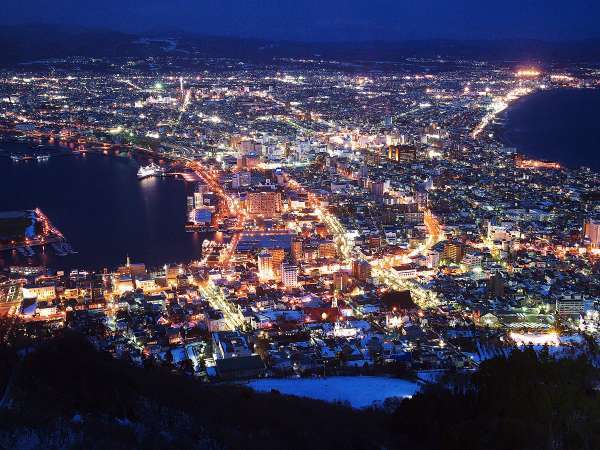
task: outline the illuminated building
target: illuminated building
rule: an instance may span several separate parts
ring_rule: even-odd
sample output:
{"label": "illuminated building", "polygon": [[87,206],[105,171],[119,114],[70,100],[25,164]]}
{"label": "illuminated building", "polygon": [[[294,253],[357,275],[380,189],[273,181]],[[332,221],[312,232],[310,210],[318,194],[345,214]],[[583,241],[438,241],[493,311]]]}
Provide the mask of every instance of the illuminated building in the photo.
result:
{"label": "illuminated building", "polygon": [[126,265],[118,268],[117,274],[122,275],[120,274],[137,275],[146,275],[146,269],[145,264],[141,263],[131,263],[129,256],[127,256]]}
{"label": "illuminated building", "polygon": [[180,269],[176,266],[169,266],[166,268],[165,275],[168,286],[175,287],[177,286],[177,282],[178,276],[180,273]]}
{"label": "illuminated building", "polygon": [[462,244],[463,243],[451,241],[453,242],[446,242],[443,249],[443,258],[447,260],[456,264],[460,263],[464,255],[464,248]]}
{"label": "illuminated building", "polygon": [[280,248],[272,248],[274,249],[270,249],[270,251],[272,258],[272,263],[273,271],[274,275],[278,275],[280,273],[282,265],[283,262],[285,257],[285,253],[284,249]]}
{"label": "illuminated building", "polygon": [[154,279],[148,276],[144,276],[146,277],[140,277],[136,278],[135,282],[136,286],[137,289],[141,289],[146,293],[154,291],[157,287]]}
{"label": "illuminated building", "polygon": [[258,157],[255,153],[248,153],[247,155],[239,156],[237,159],[236,164],[238,169],[246,169],[244,168],[251,169],[257,167],[260,161]]}
{"label": "illuminated building", "polygon": [[394,273],[398,278],[403,279],[414,278],[417,274],[417,269],[415,264],[409,263],[411,264],[406,264],[395,266],[392,269]]}
{"label": "illuminated building", "polygon": [[431,145],[435,147],[439,147],[441,143],[440,141],[448,137],[448,132],[444,130],[435,123],[425,127],[423,135],[420,141],[425,144]]}
{"label": "illuminated building", "polygon": [[301,261],[303,258],[303,243],[302,239],[298,238],[294,238],[291,245],[292,256],[295,261]]}
{"label": "illuminated building", "polygon": [[263,250],[258,256],[257,261],[258,265],[259,277],[264,280],[269,280],[274,278],[273,263],[273,257],[271,253],[267,250]]}
{"label": "illuminated building", "polygon": [[204,204],[203,193],[201,192],[195,192],[194,195],[194,206],[195,208],[199,208],[203,206]]}
{"label": "illuminated building", "polygon": [[212,333],[212,346],[214,355],[214,359],[223,359],[248,356],[252,355],[249,345],[245,336],[239,332],[235,331],[223,331],[221,332],[216,332]]}
{"label": "illuminated building", "polygon": [[544,161],[529,159],[524,158],[524,156],[520,154],[515,154],[515,167],[523,169],[560,169],[561,167],[559,163],[548,161]]}
{"label": "illuminated building", "polygon": [[232,188],[234,189],[238,189],[242,187],[246,187],[251,185],[251,173],[247,171],[242,171],[244,172],[237,172],[233,174],[232,179]]}
{"label": "illuminated building", "polygon": [[281,194],[278,192],[253,192],[248,194],[246,200],[247,210],[250,215],[253,216],[272,217],[280,214],[282,210],[282,205]]}
{"label": "illuminated building", "polygon": [[352,265],[352,276],[356,279],[362,281],[367,281],[371,276],[371,267],[369,263],[365,260],[353,260]]}
{"label": "illuminated building", "polygon": [[338,271],[333,274],[333,279],[335,290],[342,292],[342,293],[347,291],[350,285],[350,279],[348,273],[344,271]]}
{"label": "illuminated building", "polygon": [[116,290],[120,295],[126,292],[134,291],[135,287],[134,281],[131,275],[123,274],[118,277],[116,281]]}
{"label": "illuminated building", "polygon": [[600,220],[595,220],[589,219],[584,222],[584,239],[587,240],[592,247],[600,247]]}
{"label": "illuminated building", "polygon": [[329,233],[329,231],[326,225],[322,223],[320,223],[314,226],[314,232],[319,236],[322,238],[326,238]]}
{"label": "illuminated building", "polygon": [[392,145],[388,147],[388,159],[392,161],[399,162],[410,162],[416,160],[416,147],[409,145]]}
{"label": "illuminated building", "polygon": [[46,283],[48,284],[29,285],[25,285],[22,289],[23,297],[27,299],[31,299],[35,298],[39,301],[52,300],[56,297],[56,289],[54,284]]}
{"label": "illuminated building", "polygon": [[337,249],[335,243],[332,241],[326,241],[328,242],[323,242],[319,244],[318,250],[318,254],[320,258],[335,258],[337,254]]}
{"label": "illuminated building", "polygon": [[373,182],[371,185],[371,191],[373,195],[377,197],[381,197],[385,194],[389,187],[389,183],[381,181],[377,182]]}
{"label": "illuminated building", "polygon": [[564,296],[556,300],[556,314],[563,316],[576,316],[584,312],[584,306],[583,297],[580,295],[564,295]]}
{"label": "illuminated building", "polygon": [[296,287],[298,283],[298,266],[291,264],[282,264],[281,273],[281,282],[287,287]]}

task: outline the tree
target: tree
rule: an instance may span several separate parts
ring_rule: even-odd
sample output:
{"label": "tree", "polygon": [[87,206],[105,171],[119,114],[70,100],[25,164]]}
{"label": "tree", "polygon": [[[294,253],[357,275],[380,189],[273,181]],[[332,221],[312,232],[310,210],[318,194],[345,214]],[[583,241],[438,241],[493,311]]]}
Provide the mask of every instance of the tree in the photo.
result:
{"label": "tree", "polygon": [[180,369],[186,376],[190,376],[190,377],[194,375],[194,365],[191,359],[187,358],[183,360],[182,360],[180,364]]}
{"label": "tree", "polygon": [[270,354],[269,355],[270,344],[269,339],[259,336],[255,341],[254,346],[255,352],[259,355],[266,365],[270,365],[271,361]]}
{"label": "tree", "polygon": [[169,349],[165,354],[164,363],[165,367],[172,368],[173,366],[173,359],[174,361],[173,355],[171,349]]}

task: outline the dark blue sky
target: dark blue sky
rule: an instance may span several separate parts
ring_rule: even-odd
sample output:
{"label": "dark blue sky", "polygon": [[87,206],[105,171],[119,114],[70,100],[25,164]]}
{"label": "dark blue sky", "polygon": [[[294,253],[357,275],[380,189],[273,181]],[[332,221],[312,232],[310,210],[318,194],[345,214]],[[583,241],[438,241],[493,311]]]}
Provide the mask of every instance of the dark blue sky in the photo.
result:
{"label": "dark blue sky", "polygon": [[206,34],[298,40],[367,40],[372,39],[395,40],[433,38],[477,39],[482,38],[538,38],[550,40],[579,39],[600,36],[600,0],[96,0],[2,0],[0,23],[7,24],[42,22],[108,27],[126,31],[141,31],[163,29],[178,29]]}

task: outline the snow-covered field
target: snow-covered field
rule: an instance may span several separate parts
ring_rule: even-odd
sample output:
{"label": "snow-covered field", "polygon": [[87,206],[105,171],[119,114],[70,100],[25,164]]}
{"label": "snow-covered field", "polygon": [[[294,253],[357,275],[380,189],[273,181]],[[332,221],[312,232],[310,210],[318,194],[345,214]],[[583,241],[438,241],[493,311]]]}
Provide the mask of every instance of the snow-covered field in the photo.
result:
{"label": "snow-covered field", "polygon": [[257,391],[270,392],[273,388],[284,394],[292,395],[334,402],[339,401],[348,401],[354,408],[361,408],[370,406],[375,402],[380,402],[390,397],[409,397],[415,394],[419,389],[419,384],[395,378],[371,376],[335,376],[337,377],[292,379],[261,379],[249,381],[248,385]]}

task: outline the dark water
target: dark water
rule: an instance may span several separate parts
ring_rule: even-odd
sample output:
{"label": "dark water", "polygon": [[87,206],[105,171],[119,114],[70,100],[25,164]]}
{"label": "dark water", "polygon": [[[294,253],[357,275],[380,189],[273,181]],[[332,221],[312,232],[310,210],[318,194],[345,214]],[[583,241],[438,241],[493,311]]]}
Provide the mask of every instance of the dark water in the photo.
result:
{"label": "dark water", "polygon": [[505,112],[505,124],[501,132],[501,137],[506,144],[517,148],[519,152],[535,157],[559,162],[570,167],[586,166],[600,171],[600,90],[586,89],[559,89],[539,92],[518,101]]}
{"label": "dark water", "polygon": [[[91,153],[84,156],[69,155],[53,156],[46,162],[14,162],[4,157],[0,158],[0,210],[30,209],[39,207],[63,234],[78,254],[58,258],[49,247],[42,255],[39,248],[35,249],[38,256],[29,259],[28,263],[44,263],[56,269],[92,269],[113,268],[123,263],[128,253],[134,262],[143,262],[154,268],[170,262],[181,262],[199,258],[203,235],[186,232],[184,228],[186,217],[186,189],[191,189],[183,181],[170,178],[150,178],[139,181],[135,175],[139,166],[134,159]],[[25,258],[4,252],[0,264],[25,263]],[[25,144],[0,143],[0,148],[11,151],[18,150],[33,153]]]}

